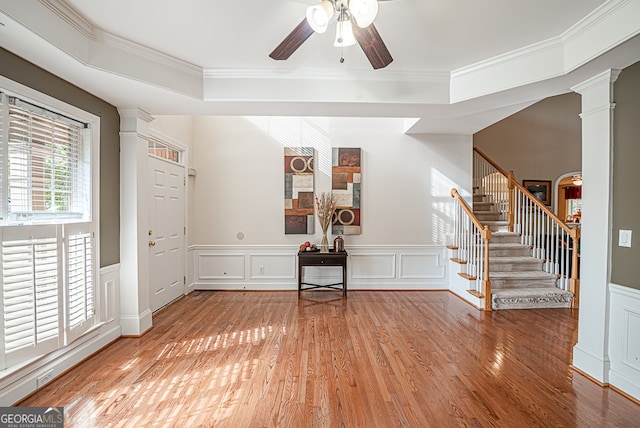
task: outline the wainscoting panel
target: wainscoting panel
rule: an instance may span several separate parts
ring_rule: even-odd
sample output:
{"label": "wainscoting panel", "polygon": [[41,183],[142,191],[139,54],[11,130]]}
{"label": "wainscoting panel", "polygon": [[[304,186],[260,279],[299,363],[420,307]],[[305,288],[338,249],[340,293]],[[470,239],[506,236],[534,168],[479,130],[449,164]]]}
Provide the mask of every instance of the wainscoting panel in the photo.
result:
{"label": "wainscoting panel", "polygon": [[640,400],[640,343],[638,339],[640,335],[640,290],[614,284],[610,284],[610,328],[609,332],[610,350],[610,370],[609,383],[639,400]]}
{"label": "wainscoting panel", "polygon": [[433,252],[429,253],[407,254],[400,254],[399,271],[399,278],[404,279],[443,279],[445,275],[445,266],[441,260],[441,254],[438,252]]}
{"label": "wainscoting panel", "polygon": [[102,321],[109,323],[120,318],[120,293],[119,289],[120,281],[120,275],[119,264],[106,267],[100,269],[100,278],[101,290],[99,290],[101,298],[101,317]]}
{"label": "wainscoting panel", "polygon": [[369,279],[394,279],[396,270],[396,253],[371,253],[367,254],[354,252],[350,256],[349,262],[350,272],[350,278],[366,280]]}
{"label": "wainscoting panel", "polygon": [[275,279],[292,281],[296,279],[297,261],[295,254],[283,252],[277,253],[253,253],[249,254],[250,280],[273,280]]}
{"label": "wainscoting panel", "polygon": [[196,266],[197,268],[195,277],[198,280],[226,280],[233,279],[240,280],[245,278],[245,253],[230,254],[222,252],[204,252],[199,254],[196,260]]}
{"label": "wainscoting panel", "polygon": [[[187,275],[194,280],[188,285],[188,289],[211,290],[297,290],[297,246],[283,245],[264,246],[218,245],[199,245],[189,247],[189,265],[193,270]],[[425,246],[419,245],[397,246],[384,245],[374,246],[357,245],[345,248],[349,254],[347,276],[348,290],[445,290],[449,288],[444,246]],[[332,283],[341,281],[341,272],[340,268],[324,267],[307,267],[303,273],[305,281],[315,283]]]}

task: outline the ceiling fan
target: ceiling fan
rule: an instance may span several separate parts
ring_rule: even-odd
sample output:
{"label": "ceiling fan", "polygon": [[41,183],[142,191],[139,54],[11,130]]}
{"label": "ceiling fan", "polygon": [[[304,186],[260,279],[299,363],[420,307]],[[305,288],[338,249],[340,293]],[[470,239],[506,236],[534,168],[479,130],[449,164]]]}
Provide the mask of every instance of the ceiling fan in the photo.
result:
{"label": "ceiling fan", "polygon": [[[378,0],[322,0],[319,4],[309,7],[306,12],[306,16],[274,50],[269,56],[276,60],[286,60],[315,32],[324,33],[332,19],[336,17],[336,38],[333,46],[341,47],[352,45],[357,42],[360,46],[374,69],[384,68],[394,60],[373,23],[378,11]],[[341,58],[340,63],[345,59]]]}

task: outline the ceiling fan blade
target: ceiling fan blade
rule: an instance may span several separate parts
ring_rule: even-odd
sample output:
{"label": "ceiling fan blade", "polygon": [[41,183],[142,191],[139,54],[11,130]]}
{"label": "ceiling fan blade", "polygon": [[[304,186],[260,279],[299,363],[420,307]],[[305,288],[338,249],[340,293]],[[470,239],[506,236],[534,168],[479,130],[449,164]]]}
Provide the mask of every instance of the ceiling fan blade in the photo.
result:
{"label": "ceiling fan blade", "polygon": [[374,69],[384,68],[393,61],[392,57],[376,28],[373,23],[365,28],[360,28],[352,19],[354,36]]}
{"label": "ceiling fan blade", "polygon": [[278,60],[286,60],[315,32],[309,25],[305,18],[285,38],[273,51],[269,56],[273,59]]}

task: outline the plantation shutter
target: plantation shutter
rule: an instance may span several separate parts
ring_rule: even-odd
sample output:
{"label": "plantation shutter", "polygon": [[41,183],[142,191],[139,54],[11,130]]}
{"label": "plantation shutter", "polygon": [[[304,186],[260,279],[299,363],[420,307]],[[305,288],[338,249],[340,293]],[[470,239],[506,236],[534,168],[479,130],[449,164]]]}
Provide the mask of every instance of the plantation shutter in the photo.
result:
{"label": "plantation shutter", "polygon": [[9,219],[12,223],[49,220],[54,219],[78,219],[87,218],[84,213],[90,212],[90,179],[84,172],[83,164],[89,158],[84,151],[84,131],[87,125],[13,97],[7,97],[8,131],[8,156],[10,168],[9,187],[10,201],[8,205]]}
{"label": "plantation shutter", "polygon": [[0,144],[0,224],[4,224],[8,210],[8,182],[7,178],[8,166],[7,162],[8,156],[8,144],[5,144],[5,133],[8,127],[8,107],[6,94],[0,92],[0,140],[3,144]]}
{"label": "plantation shutter", "polygon": [[61,247],[57,236],[58,232],[56,226],[43,226],[34,231],[18,227],[6,227],[2,229],[2,299],[4,310],[3,329],[6,364],[10,366],[54,350],[60,346],[60,323],[61,297],[58,283],[61,276]]}
{"label": "plantation shutter", "polygon": [[72,342],[94,326],[96,321],[95,308],[94,271],[95,267],[94,250],[94,238],[90,228],[90,224],[65,225],[65,232],[67,251],[67,344]]}

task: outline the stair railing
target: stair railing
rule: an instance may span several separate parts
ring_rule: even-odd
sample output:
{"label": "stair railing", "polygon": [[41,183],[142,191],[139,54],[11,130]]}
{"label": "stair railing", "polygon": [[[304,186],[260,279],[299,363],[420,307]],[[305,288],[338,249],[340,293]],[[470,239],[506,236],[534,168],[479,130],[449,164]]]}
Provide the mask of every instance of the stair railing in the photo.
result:
{"label": "stair railing", "polygon": [[[474,147],[474,187],[477,183],[480,194],[484,193],[503,202],[496,205],[502,216],[509,224],[509,230],[519,234],[521,243],[529,245],[531,249],[531,255],[543,261],[543,271],[557,275],[556,287],[561,289],[570,291],[574,296],[573,307],[577,307],[580,283],[578,266],[580,229],[568,226],[535,197],[524,187],[516,181],[512,171],[507,173],[478,149]],[[506,182],[506,191],[501,184]],[[504,177],[498,179],[497,175]],[[502,200],[506,195],[506,201]]]}
{"label": "stair railing", "polygon": [[509,196],[508,177],[508,173],[486,156],[478,149],[474,147],[473,166],[473,183],[474,193],[484,193],[486,202],[492,202],[496,211],[500,214],[499,220],[505,221],[508,220],[510,195]]}
{"label": "stair railing", "polygon": [[491,311],[491,284],[489,278],[489,242],[491,238],[491,232],[488,226],[483,226],[473,213],[473,212],[455,188],[451,190],[451,195],[454,199],[454,222],[452,243],[449,248],[456,251],[456,257],[450,260],[461,265],[463,271],[457,274],[470,281],[470,288],[466,291],[480,299],[484,299],[484,310]]}

